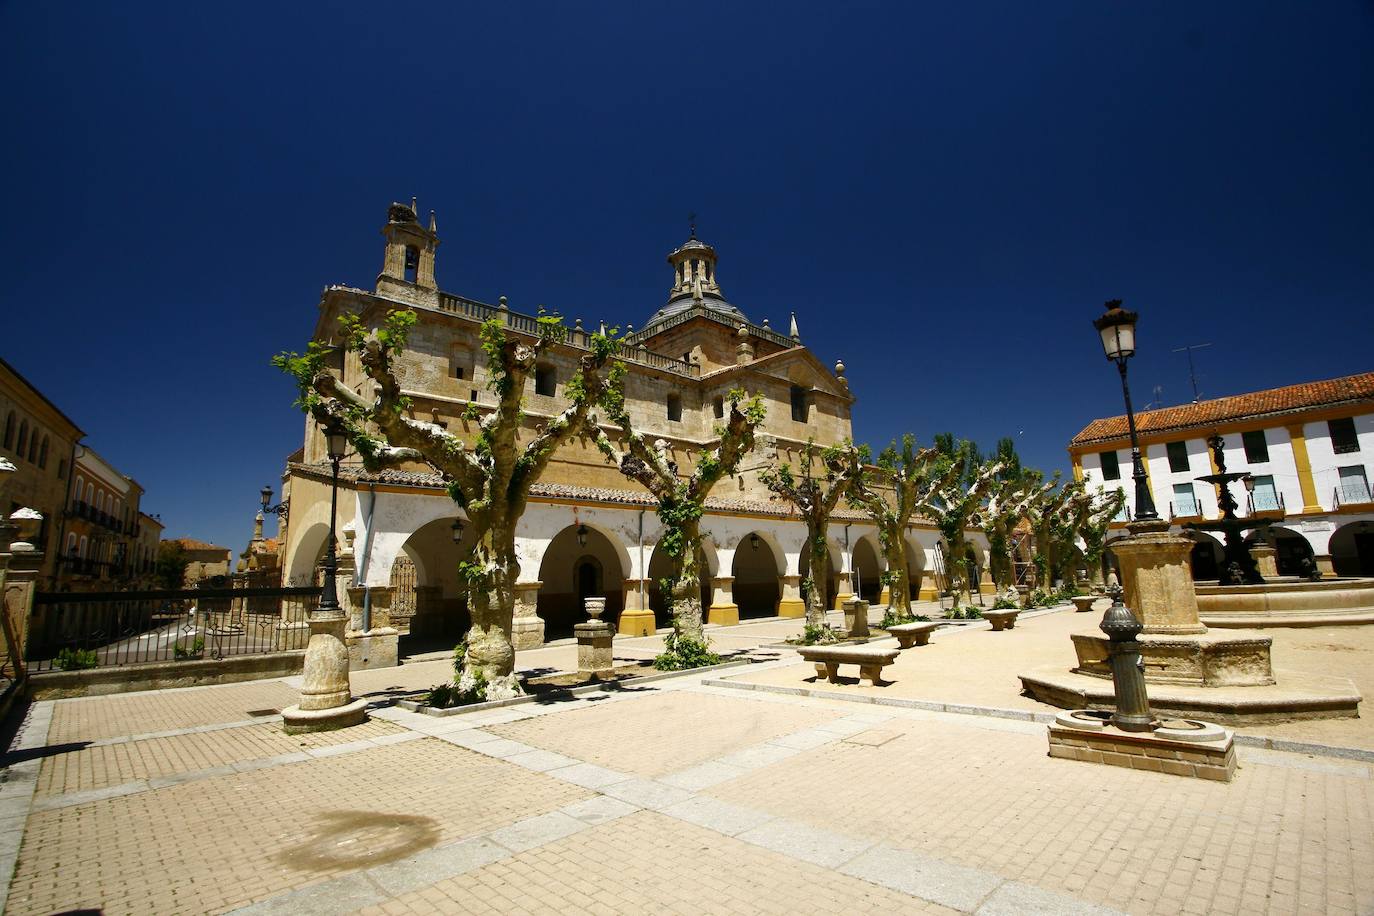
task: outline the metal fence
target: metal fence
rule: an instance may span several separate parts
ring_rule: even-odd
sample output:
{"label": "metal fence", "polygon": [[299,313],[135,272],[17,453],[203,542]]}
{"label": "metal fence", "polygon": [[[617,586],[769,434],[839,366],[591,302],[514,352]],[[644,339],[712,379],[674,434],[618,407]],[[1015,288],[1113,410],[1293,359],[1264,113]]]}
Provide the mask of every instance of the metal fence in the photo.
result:
{"label": "metal fence", "polygon": [[298,633],[309,611],[318,606],[321,588],[223,588],[77,593],[40,593],[36,596],[25,656],[31,671],[61,670],[268,653],[300,642],[289,637]]}

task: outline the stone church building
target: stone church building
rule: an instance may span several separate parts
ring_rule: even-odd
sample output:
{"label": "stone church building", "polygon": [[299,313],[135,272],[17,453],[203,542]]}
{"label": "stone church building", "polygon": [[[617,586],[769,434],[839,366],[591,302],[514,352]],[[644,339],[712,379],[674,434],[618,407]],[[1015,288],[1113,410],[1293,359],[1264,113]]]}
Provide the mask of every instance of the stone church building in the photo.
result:
{"label": "stone church building", "polygon": [[[731,388],[763,395],[768,416],[740,474],[717,485],[702,522],[707,568],[702,584],[708,622],[727,624],[749,617],[803,616],[799,567],[806,528],[758,482],[758,470],[777,460],[799,467],[799,451],[809,439],[826,446],[850,437],[854,398],[841,365],[825,366],[802,342],[794,319],[785,335],[726,299],[717,271],[717,253],[694,234],[668,256],[668,297],[641,326],[625,324],[626,399],[637,430],[668,442],[684,472],[711,445]],[[559,452],[534,490],[516,535],[523,581],[518,588],[514,642],[522,648],[571,634],[586,596],[604,596],[620,634],[644,635],[667,623],[656,583],[669,570],[665,556],[656,549],[660,528],[649,493],[610,466],[590,441],[573,440]],[[434,471],[425,465],[371,474],[351,455],[341,469],[339,504],[341,587],[348,584],[353,629],[395,627],[403,633],[462,635],[469,623],[456,568],[473,537]],[[391,309],[410,308],[419,316],[398,374],[415,416],[476,439],[476,423],[462,418],[470,403],[480,409],[494,403],[478,338],[481,322],[498,317],[511,333],[535,336],[536,320],[500,302],[494,306],[439,289],[435,272],[438,238],[433,212],[426,228],[413,205],[395,204],[389,209],[382,271],[373,290],[329,285],[319,301],[315,340],[338,343],[338,316],[353,312],[375,327]],[[289,459],[281,488],[290,510],[281,541],[283,584],[302,585],[317,579],[329,528],[330,474],[321,431],[307,419],[303,447]],[[883,561],[874,526],[862,514],[842,506],[832,522],[830,595],[836,603],[853,594],[879,601]],[[547,350],[524,395],[529,434],[566,406],[564,393],[593,328],[571,318],[568,340]],[[938,530],[924,522],[910,527],[906,543],[914,597],[934,598],[940,563]],[[356,391],[369,384],[352,353],[334,367]],[[979,541],[979,567],[986,567],[986,543]]]}

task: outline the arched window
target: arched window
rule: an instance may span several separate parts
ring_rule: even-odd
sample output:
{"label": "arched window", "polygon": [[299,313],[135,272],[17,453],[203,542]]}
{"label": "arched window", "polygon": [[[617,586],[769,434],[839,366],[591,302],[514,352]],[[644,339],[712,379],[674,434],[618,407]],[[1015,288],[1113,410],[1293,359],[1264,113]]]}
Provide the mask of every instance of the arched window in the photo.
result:
{"label": "arched window", "polygon": [[25,453],[28,442],[28,424],[26,420],[20,421],[16,451],[16,456],[22,459]]}
{"label": "arched window", "polygon": [[13,447],[16,428],[16,413],[12,410],[7,414],[3,437],[3,447],[8,450]]}
{"label": "arched window", "polygon": [[46,469],[48,459],[49,443],[49,437],[45,435],[42,440],[38,456],[38,465],[40,469]]}
{"label": "arched window", "polygon": [[74,492],[74,502],[79,503],[84,502],[84,479],[78,475],[75,480]]}
{"label": "arched window", "polygon": [[88,538],[84,535],[80,538],[78,555],[83,559],[87,558],[88,548]]}
{"label": "arched window", "polygon": [[97,512],[103,512],[105,507],[104,494],[102,491],[96,493],[94,500],[94,506]]}
{"label": "arched window", "polygon": [[28,453],[28,459],[30,463],[37,463],[39,447],[39,435],[40,431],[36,426],[31,435]]}
{"label": "arched window", "polygon": [[93,482],[88,482],[86,489],[86,502],[91,505],[94,506],[96,498],[96,491]]}
{"label": "arched window", "polygon": [[77,535],[73,532],[68,534],[66,546],[66,554],[69,556],[74,556],[77,548]]}

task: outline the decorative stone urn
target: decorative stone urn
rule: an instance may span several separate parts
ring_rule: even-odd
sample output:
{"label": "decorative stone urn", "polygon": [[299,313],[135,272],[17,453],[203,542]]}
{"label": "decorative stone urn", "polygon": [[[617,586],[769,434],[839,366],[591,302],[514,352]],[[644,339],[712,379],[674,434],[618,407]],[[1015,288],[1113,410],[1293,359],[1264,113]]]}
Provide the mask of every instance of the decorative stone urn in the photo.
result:
{"label": "decorative stone urn", "polygon": [[1075,596],[1070,599],[1073,603],[1075,607],[1075,611],[1081,613],[1091,611],[1093,605],[1097,600],[1099,596],[1092,594]]}
{"label": "decorative stone urn", "polygon": [[10,523],[17,528],[17,539],[9,545],[10,553],[30,553],[38,550],[31,540],[39,532],[43,518],[42,514],[33,509],[25,507],[15,511],[9,516]]}

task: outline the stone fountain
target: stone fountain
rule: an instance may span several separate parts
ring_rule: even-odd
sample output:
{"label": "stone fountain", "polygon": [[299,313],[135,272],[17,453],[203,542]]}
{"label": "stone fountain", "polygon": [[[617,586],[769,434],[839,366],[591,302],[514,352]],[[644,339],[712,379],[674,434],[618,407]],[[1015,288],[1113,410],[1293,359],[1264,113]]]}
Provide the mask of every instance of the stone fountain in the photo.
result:
{"label": "stone fountain", "polygon": [[1244,530],[1258,530],[1262,533],[1272,524],[1272,520],[1251,518],[1242,520],[1236,514],[1237,504],[1229,489],[1230,483],[1250,478],[1249,472],[1227,472],[1223,450],[1224,442],[1221,436],[1214,434],[1206,440],[1213,453],[1213,462],[1217,469],[1216,473],[1196,478],[1202,482],[1213,484],[1217,491],[1220,516],[1217,520],[1183,524],[1184,528],[1196,531],[1216,531],[1224,534],[1224,558],[1219,585],[1260,585],[1264,580],[1257,562],[1243,536]]}

